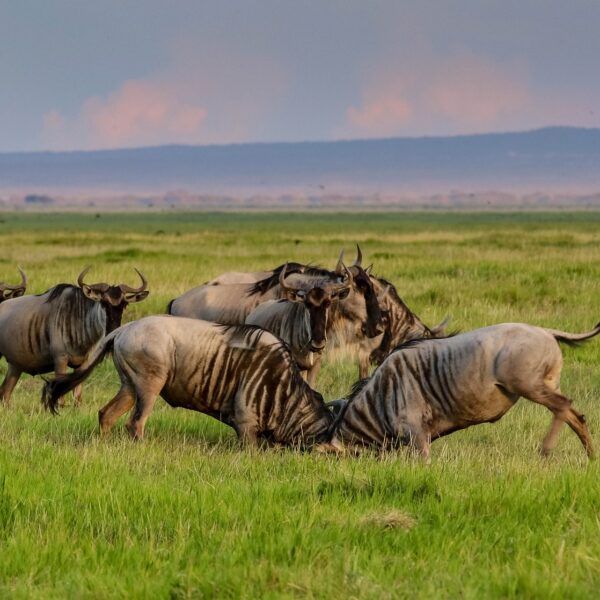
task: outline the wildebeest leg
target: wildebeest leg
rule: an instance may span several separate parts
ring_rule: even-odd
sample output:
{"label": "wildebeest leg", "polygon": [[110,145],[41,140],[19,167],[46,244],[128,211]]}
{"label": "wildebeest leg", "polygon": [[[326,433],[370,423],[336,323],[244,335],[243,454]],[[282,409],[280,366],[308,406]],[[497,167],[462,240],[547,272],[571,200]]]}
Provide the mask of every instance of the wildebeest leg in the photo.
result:
{"label": "wildebeest leg", "polygon": [[412,444],[420,453],[426,464],[430,464],[430,454],[431,438],[430,434],[422,429],[414,431],[411,437]]}
{"label": "wildebeest leg", "polygon": [[22,371],[13,365],[9,363],[6,375],[2,384],[0,387],[0,401],[4,401],[7,406],[9,404],[12,393],[21,375]]}
{"label": "wildebeest leg", "polygon": [[541,450],[541,454],[548,457],[556,445],[559,433],[565,422],[554,415],[551,425],[550,429],[543,442]]}
{"label": "wildebeest leg", "polygon": [[[59,356],[54,359],[54,367],[55,377],[59,377],[67,375],[68,371],[68,356]],[[64,406],[66,402],[63,396],[59,402],[59,406]],[[75,391],[72,393],[75,394]]]}
{"label": "wildebeest leg", "polygon": [[585,449],[588,457],[593,458],[593,451],[591,439],[585,420],[584,415],[580,413],[573,408],[569,399],[561,394],[548,388],[544,388],[540,392],[527,394],[522,394],[531,400],[545,406],[554,413],[555,417],[568,424],[575,433],[577,434]]}
{"label": "wildebeest leg", "polygon": [[322,362],[322,358],[319,354],[314,357],[314,362],[312,366],[308,372],[306,380],[311,387],[314,387],[317,377],[320,371]]}
{"label": "wildebeest leg", "polygon": [[358,356],[358,361],[359,379],[363,379],[368,377],[369,375],[370,357],[370,353],[365,353],[361,351]]}
{"label": "wildebeest leg", "polygon": [[122,385],[115,397],[99,411],[98,415],[99,419],[100,433],[104,434],[109,432],[113,426],[115,422],[133,406],[135,401],[135,392],[128,386]]}
{"label": "wildebeest leg", "polygon": [[145,424],[154,406],[156,399],[164,385],[165,381],[147,380],[141,385],[136,385],[136,395],[135,404],[129,420],[126,426],[133,439],[138,440],[143,439]]}
{"label": "wildebeest leg", "polygon": [[73,396],[75,404],[78,408],[81,404],[82,398],[82,391],[83,387],[82,384],[78,384],[73,390]]}
{"label": "wildebeest leg", "polygon": [[252,425],[248,424],[237,425],[236,429],[241,444],[245,447],[254,447],[258,445],[258,439],[256,427]]}

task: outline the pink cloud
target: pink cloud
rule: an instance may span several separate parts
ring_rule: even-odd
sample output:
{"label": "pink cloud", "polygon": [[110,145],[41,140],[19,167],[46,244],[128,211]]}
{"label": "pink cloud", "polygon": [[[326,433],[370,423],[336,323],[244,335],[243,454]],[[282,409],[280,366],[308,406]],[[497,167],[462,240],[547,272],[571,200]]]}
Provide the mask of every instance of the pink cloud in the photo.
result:
{"label": "pink cloud", "polygon": [[401,127],[409,122],[413,112],[411,106],[401,95],[378,90],[367,91],[365,100],[360,108],[349,107],[346,112],[346,118],[351,127],[359,131],[365,131],[371,134],[384,135]]}
{"label": "pink cloud", "polygon": [[48,111],[43,118],[43,140],[48,147],[54,149],[89,149],[181,143],[195,144],[239,142],[264,138],[266,124],[287,90],[288,80],[284,69],[272,57],[253,53],[226,53],[218,47],[213,54],[195,45],[192,40],[179,40],[164,68],[147,79],[129,79],[103,96],[95,95],[84,100],[76,114],[66,115],[54,110]]}
{"label": "pink cloud", "polygon": [[390,61],[388,55],[385,62],[370,70],[362,91],[360,105],[346,108],[344,122],[338,133],[343,136],[389,136],[401,134],[466,133],[484,131],[503,126],[509,117],[513,117],[531,105],[531,98],[526,76],[517,65],[500,65],[467,52],[458,52],[448,57],[435,57],[426,51],[421,57],[409,62],[399,59]]}
{"label": "pink cloud", "polygon": [[517,68],[511,72],[507,68],[484,61],[470,54],[463,54],[444,61],[439,71],[433,75],[431,83],[425,87],[423,99],[434,114],[446,118],[467,129],[492,127],[497,124],[500,118],[513,114],[528,105],[529,90],[525,79]]}
{"label": "pink cloud", "polygon": [[44,126],[46,134],[63,146],[66,139],[76,139],[81,147],[101,148],[142,145],[161,143],[166,139],[171,142],[192,142],[198,138],[207,115],[207,110],[203,107],[186,101],[180,97],[176,87],[154,82],[138,80],[130,80],[123,83],[119,89],[106,98],[92,97],[85,101],[79,115],[74,119],[69,120],[53,109],[44,115]]}
{"label": "pink cloud", "polygon": [[93,137],[100,146],[119,146],[127,144],[144,144],[165,138],[181,141],[196,136],[207,114],[206,108],[185,103],[179,98],[175,89],[144,81],[131,80],[124,83],[119,90],[109,95],[108,99],[91,98],[85,102],[82,111],[82,119],[88,123]]}

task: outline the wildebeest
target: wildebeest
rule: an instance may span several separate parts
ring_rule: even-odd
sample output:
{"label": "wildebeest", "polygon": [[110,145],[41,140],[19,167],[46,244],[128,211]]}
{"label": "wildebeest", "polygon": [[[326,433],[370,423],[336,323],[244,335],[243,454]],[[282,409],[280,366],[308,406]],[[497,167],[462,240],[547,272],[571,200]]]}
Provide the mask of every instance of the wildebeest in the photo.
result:
{"label": "wildebeest", "polygon": [[24,295],[26,290],[27,282],[27,278],[25,274],[21,268],[17,267],[20,273],[21,277],[21,283],[19,284],[13,285],[2,282],[0,282],[0,303],[6,300],[16,298]]}
{"label": "wildebeest", "polygon": [[116,395],[99,413],[100,430],[104,433],[110,430],[118,418],[133,408],[127,427],[133,438],[143,438],[145,425],[158,394],[173,407],[183,407],[210,415],[234,428],[243,443],[254,445],[260,438],[276,444],[301,444],[322,440],[331,424],[332,417],[321,396],[303,380],[286,345],[270,333],[253,326],[225,326],[198,320],[169,316],[151,316],[126,324],[104,338],[80,370],[46,384],[43,396],[44,405],[56,412],[58,399],[86,379],[109,350],[121,380],[121,387]]}
{"label": "wildebeest", "polygon": [[206,285],[219,285],[242,284],[254,284],[260,281],[264,281],[268,280],[274,275],[279,275],[285,266],[287,274],[302,273],[305,269],[312,268],[308,265],[304,265],[300,263],[289,262],[281,265],[269,271],[245,272],[235,271],[223,273],[207,282]]}
{"label": "wildebeest", "polygon": [[415,339],[443,337],[447,322],[447,318],[438,325],[431,328],[424,324],[418,316],[412,312],[399,295],[395,286],[390,282],[383,278],[371,275],[371,279],[381,307],[383,318],[384,333],[377,346],[372,347],[368,355],[366,349],[359,357],[359,377],[363,378],[367,376],[370,361],[379,366],[392,350],[405,342]]}
{"label": "wildebeest", "polygon": [[338,300],[348,294],[352,285],[352,274],[346,268],[347,280],[341,283],[326,282],[306,289],[299,287],[290,287],[285,283],[286,267],[279,274],[279,285],[286,294],[288,299],[268,301],[257,306],[246,319],[247,324],[258,326],[276,335],[288,345],[301,372],[306,373],[306,377],[310,384],[314,383],[314,371],[316,355],[321,353],[325,347],[330,319],[330,314],[338,308]]}
{"label": "wildebeest", "polygon": [[[278,284],[280,271],[271,273],[267,280],[250,283],[238,283],[221,285],[205,284],[189,290],[169,303],[167,310],[170,315],[194,318],[230,325],[243,324],[248,315],[260,304],[266,301],[285,298],[285,293]],[[292,269],[288,273],[288,285],[296,287],[307,286],[321,282],[328,281],[339,282],[341,275],[317,267],[307,267],[301,271]]]}
{"label": "wildebeest", "polygon": [[[7,373],[0,389],[0,400],[9,401],[12,392],[22,372],[34,375],[55,371],[56,375],[66,373],[68,367],[76,368],[83,363],[91,349],[102,337],[120,325],[124,309],[131,303],[141,301],[148,295],[147,282],[141,272],[137,271],[142,283],[138,289],[125,284],[111,285],[106,283],[86,284],[84,278],[90,266],[78,276],[78,287],[70,284],[60,284],[39,295],[29,295],[7,301],[0,304],[0,356],[4,356],[8,364]],[[76,401],[80,400],[81,389],[75,392]]]}
{"label": "wildebeest", "polygon": [[575,334],[523,324],[506,323],[483,328],[443,339],[426,339],[409,341],[391,354],[369,379],[359,383],[337,416],[331,443],[336,448],[341,444],[374,446],[388,448],[411,444],[428,459],[431,441],[455,431],[477,424],[498,421],[522,396],[546,407],[554,414],[553,424],[543,443],[542,450],[546,455],[554,447],[560,423],[565,422],[576,432],[589,456],[593,454],[591,438],[583,415],[573,408],[569,399],[560,392],[560,377],[563,359],[558,342],[574,344],[600,334],[600,323],[589,333]]}
{"label": "wildebeest", "polygon": [[[251,284],[204,285],[192,289],[170,302],[167,310],[169,314],[206,320],[224,324],[243,324],[250,313],[259,305],[267,301],[280,299],[286,296],[279,283],[282,266],[272,271],[269,277]],[[372,338],[382,333],[380,309],[369,278],[363,268],[355,262],[349,269],[353,276],[352,286],[348,295],[339,302],[339,309],[336,313],[336,319],[329,324],[337,340],[357,336]],[[340,283],[345,275],[341,256],[334,272],[293,262],[286,268],[286,281],[289,286],[309,288],[331,283]]]}

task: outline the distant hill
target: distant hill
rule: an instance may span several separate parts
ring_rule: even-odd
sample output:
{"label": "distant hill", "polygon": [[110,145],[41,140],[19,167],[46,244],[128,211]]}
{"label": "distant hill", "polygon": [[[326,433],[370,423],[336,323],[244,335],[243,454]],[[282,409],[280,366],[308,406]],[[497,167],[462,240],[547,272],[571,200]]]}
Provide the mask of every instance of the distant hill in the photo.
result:
{"label": "distant hill", "polygon": [[447,137],[405,138],[327,142],[267,143],[214,146],[165,146],[146,148],[98,151],[10,153],[0,153],[0,191],[19,193],[77,193],[103,190],[124,193],[163,193],[172,190],[214,194],[283,192],[287,190],[306,193],[374,193],[390,191],[413,193],[431,193],[454,190],[538,191],[543,190],[600,191],[600,129],[553,127],[528,132]]}

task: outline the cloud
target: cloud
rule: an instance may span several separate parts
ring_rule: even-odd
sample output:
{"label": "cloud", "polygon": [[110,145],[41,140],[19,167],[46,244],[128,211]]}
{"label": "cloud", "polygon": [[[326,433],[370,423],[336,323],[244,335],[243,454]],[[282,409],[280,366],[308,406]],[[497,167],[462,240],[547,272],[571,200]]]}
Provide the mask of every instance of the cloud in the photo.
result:
{"label": "cloud", "polygon": [[117,90],[106,97],[91,97],[85,101],[78,115],[73,119],[69,119],[53,109],[44,115],[44,129],[46,136],[57,141],[62,146],[70,138],[78,139],[81,146],[92,148],[104,148],[155,144],[162,143],[166,140],[179,143],[192,142],[198,138],[207,115],[207,110],[202,106],[188,102],[179,96],[177,88],[155,82],[139,80],[130,80],[123,83]]}
{"label": "cloud", "polygon": [[402,134],[469,133],[488,131],[502,126],[521,111],[530,106],[531,96],[526,75],[518,65],[501,65],[464,51],[445,57],[436,57],[429,53],[408,62],[399,59],[390,61],[386,56],[386,61],[371,69],[362,90],[360,104],[346,108],[342,127],[337,131],[340,136],[389,136]]}
{"label": "cloud", "polygon": [[267,136],[268,119],[287,89],[287,80],[281,67],[269,57],[220,52],[202,52],[192,44],[178,44],[164,69],[147,78],[129,79],[104,95],[96,95],[86,98],[74,114],[66,114],[54,108],[43,114],[42,139],[47,148],[58,150],[116,148],[177,143],[196,144],[242,142]]}

